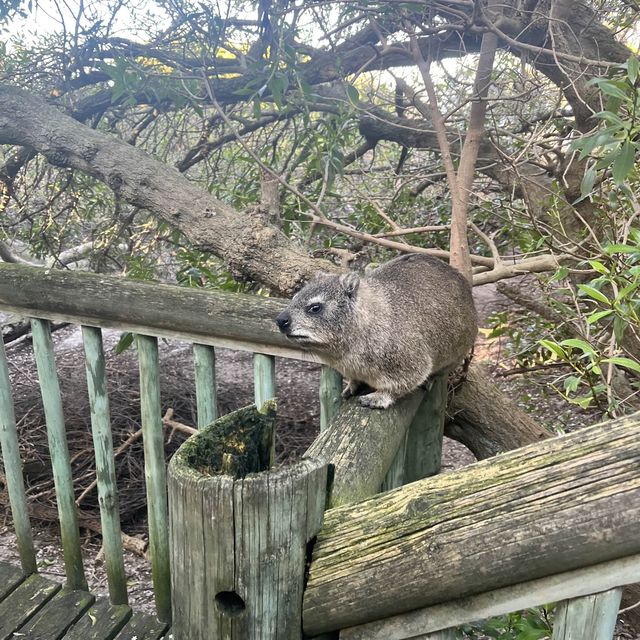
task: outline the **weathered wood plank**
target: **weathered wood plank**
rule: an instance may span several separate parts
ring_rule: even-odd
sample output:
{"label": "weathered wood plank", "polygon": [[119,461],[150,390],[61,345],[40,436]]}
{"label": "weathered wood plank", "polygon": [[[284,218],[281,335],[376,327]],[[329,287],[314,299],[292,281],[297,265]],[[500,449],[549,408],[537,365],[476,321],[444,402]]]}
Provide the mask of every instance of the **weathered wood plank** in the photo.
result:
{"label": "weathered wood plank", "polygon": [[208,345],[194,344],[193,346],[195,377],[197,420],[197,426],[201,428],[215,421],[217,417],[217,396],[216,379],[215,356],[215,348]]}
{"label": "weathered wood plank", "polygon": [[64,635],[65,640],[113,640],[132,615],[130,607],[126,605],[112,605],[107,598],[100,598],[88,610],[78,622]]}
{"label": "weathered wood plank", "polygon": [[57,502],[67,584],[70,589],[88,590],[84,574],[70,460],[68,449],[61,398],[49,321],[33,318],[31,323],[35,356],[47,428],[47,434]]}
{"label": "weathered wood plank", "polygon": [[115,636],[115,640],[158,640],[165,634],[168,629],[168,624],[158,620],[152,616],[136,612],[134,612],[129,620],[119,633]]}
{"label": "weathered wood plank", "polygon": [[101,331],[98,327],[82,327],[85,352],[85,360],[95,460],[98,496],[100,509],[103,546],[110,597],[113,604],[127,604],[127,582],[122,548],[118,498],[107,388],[106,371]]}
{"label": "weathered wood plank", "polygon": [[554,623],[552,640],[612,640],[614,632],[622,593],[621,587],[562,602],[558,606]]}
{"label": "weathered wood plank", "polygon": [[275,357],[259,353],[255,353],[253,358],[254,364],[254,392],[256,408],[260,409],[266,401],[276,397],[275,370]]}
{"label": "weathered wood plank", "polygon": [[346,629],[340,631],[340,640],[412,640],[421,633],[433,631],[451,625],[458,625],[565,599],[589,595],[593,589],[606,589],[637,582],[640,575],[640,554],[631,556],[571,571],[565,572],[437,605],[427,607]]}
{"label": "weathered wood plank", "polygon": [[637,534],[640,523],[640,420],[637,414],[517,450],[455,472],[420,481],[348,508],[328,510],[316,543],[304,601],[304,627],[310,635],[360,624],[425,606],[640,552],[640,539]]}
{"label": "weathered wood plank", "polygon": [[409,428],[405,452],[404,469],[404,479],[405,484],[440,473],[442,454],[442,448],[447,398],[447,375],[441,375],[434,378],[430,388],[425,394],[422,402]]}
{"label": "weathered wood plank", "polygon": [[417,391],[402,399],[385,411],[373,410],[361,407],[355,398],[342,404],[330,426],[323,431],[306,452],[306,456],[322,459],[334,465],[335,472],[330,500],[331,507],[357,502],[377,493],[395,457],[424,394],[423,389]]}
{"label": "weathered wood plank", "polygon": [[401,486],[404,484],[405,470],[405,462],[407,443],[408,431],[407,431],[404,438],[399,447],[388,471],[382,483],[380,490],[381,492],[385,492]]}
{"label": "weathered wood plank", "polygon": [[55,583],[35,573],[29,577],[0,603],[0,640],[7,640],[13,636],[13,632],[29,621],[60,589],[61,585]]}
{"label": "weathered wood plank", "polygon": [[154,594],[158,616],[162,621],[171,622],[171,606],[168,517],[166,472],[160,398],[159,364],[157,338],[137,334],[136,339],[139,360],[141,419],[142,423],[146,489],[149,526],[149,551],[151,562]]}
{"label": "weathered wood plank", "polygon": [[307,544],[321,526],[326,497],[327,465],[321,461],[306,459],[290,467],[268,470],[270,443],[275,424],[275,412],[260,413],[252,406],[224,417],[195,435],[179,449],[169,465],[169,481],[174,607],[173,631],[176,637],[203,640],[222,638],[229,640],[296,640],[301,638],[301,607]]}
{"label": "weathered wood plank", "polygon": [[319,360],[294,345],[277,329],[274,319],[287,304],[287,300],[174,286],[86,272],[53,269],[49,270],[22,265],[1,263],[0,268],[0,305],[3,310],[27,317],[33,316],[84,325],[105,327],[211,345],[313,361]]}
{"label": "weathered wood plank", "polygon": [[335,370],[327,366],[322,366],[321,371],[319,392],[320,406],[320,428],[323,432],[332,420],[337,412],[341,403],[341,395],[343,387],[343,380],[341,374]]}
{"label": "weathered wood plank", "polygon": [[15,566],[8,563],[0,563],[0,602],[20,584],[23,582],[26,577],[23,570]]}
{"label": "weathered wood plank", "polygon": [[67,630],[81,617],[94,601],[94,597],[87,592],[63,588],[39,610],[37,614],[25,625],[19,628],[18,633],[31,640],[58,640],[62,638]]}
{"label": "weathered wood plank", "polygon": [[14,529],[22,567],[25,573],[33,573],[37,570],[37,566],[27,505],[22,468],[22,464],[19,449],[11,387],[4,343],[0,339],[0,447],[11,508]]}

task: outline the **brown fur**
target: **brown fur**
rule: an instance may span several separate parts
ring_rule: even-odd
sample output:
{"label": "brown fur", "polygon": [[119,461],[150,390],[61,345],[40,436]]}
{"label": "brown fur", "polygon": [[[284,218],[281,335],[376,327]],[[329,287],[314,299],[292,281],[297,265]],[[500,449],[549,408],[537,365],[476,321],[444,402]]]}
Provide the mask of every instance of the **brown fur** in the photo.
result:
{"label": "brown fur", "polygon": [[434,374],[455,369],[472,348],[477,332],[477,318],[469,284],[459,272],[440,260],[429,256],[412,254],[400,257],[370,271],[363,277],[350,273],[340,276],[322,274],[308,284],[297,294],[277,321],[284,333],[310,351],[319,354],[350,381],[343,396],[353,395],[364,382],[376,391],[360,398],[362,405],[378,408],[385,408],[423,383]]}

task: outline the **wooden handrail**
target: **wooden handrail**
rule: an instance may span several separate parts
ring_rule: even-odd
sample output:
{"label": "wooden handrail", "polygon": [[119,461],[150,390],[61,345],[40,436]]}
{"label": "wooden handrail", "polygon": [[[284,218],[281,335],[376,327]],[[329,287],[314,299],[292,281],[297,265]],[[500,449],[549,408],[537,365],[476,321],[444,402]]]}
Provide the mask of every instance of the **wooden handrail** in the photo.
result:
{"label": "wooden handrail", "polygon": [[189,288],[78,271],[54,270],[18,264],[0,264],[0,310],[11,312],[27,317],[36,317],[85,325],[117,329],[132,332],[303,360],[318,360],[293,344],[277,330],[274,319],[286,304],[285,300],[209,290]]}
{"label": "wooden handrail", "polygon": [[[314,550],[303,606],[304,631],[312,636],[570,570],[640,553],[640,413],[516,450],[456,472],[420,481],[355,505],[328,510]],[[599,584],[591,584],[592,591],[599,591]]]}

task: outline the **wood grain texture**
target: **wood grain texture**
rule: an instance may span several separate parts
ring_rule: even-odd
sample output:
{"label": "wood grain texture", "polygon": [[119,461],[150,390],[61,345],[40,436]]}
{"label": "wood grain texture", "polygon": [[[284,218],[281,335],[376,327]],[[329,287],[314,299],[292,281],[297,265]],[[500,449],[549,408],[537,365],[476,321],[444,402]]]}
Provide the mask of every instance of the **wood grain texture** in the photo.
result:
{"label": "wood grain texture", "polygon": [[213,422],[218,417],[217,398],[216,373],[215,361],[216,362],[214,347],[208,345],[194,344],[193,346],[197,417],[197,427],[201,428]]}
{"label": "wood grain texture", "polygon": [[554,624],[552,640],[612,640],[615,629],[622,592],[622,588],[616,588],[604,592],[596,593],[560,603],[557,609]]}
{"label": "wood grain texture", "polygon": [[11,386],[4,343],[0,340],[0,452],[2,456],[6,486],[8,491],[15,534],[22,567],[25,573],[33,573],[37,570],[37,566],[25,491],[22,464],[19,448]]}
{"label": "wood grain texture", "polygon": [[46,422],[48,442],[55,488],[67,584],[70,589],[88,590],[84,573],[70,459],[68,449],[61,397],[49,321],[33,318],[31,322],[33,338],[33,344]]}
{"label": "wood grain texture", "polygon": [[71,590],[65,588],[57,592],[55,596],[44,605],[33,618],[15,634],[24,634],[25,638],[33,640],[58,640],[64,636],[69,627],[81,617],[94,601],[94,597],[85,591]]}
{"label": "wood grain texture", "polygon": [[304,602],[304,630],[311,635],[359,624],[423,607],[640,552],[640,538],[636,535],[640,524],[640,421],[638,414],[520,449],[454,473],[423,480],[356,505],[329,510],[315,546]]}
{"label": "wood grain texture", "polygon": [[122,630],[115,636],[115,640],[158,640],[165,634],[168,629],[168,624],[158,620],[154,617],[150,615],[135,612],[131,617]]}
{"label": "wood grain texture", "polygon": [[[327,466],[320,460],[305,459],[290,467],[253,472],[241,477],[203,473],[192,466],[194,452],[209,452],[221,433],[228,433],[227,446],[241,452],[252,446],[241,439],[242,432],[233,429],[232,421],[262,422],[275,421],[275,414],[260,414],[252,407],[222,418],[192,437],[174,456],[169,467],[169,482],[173,603],[173,632],[176,637],[203,640],[222,638],[229,640],[299,640],[301,636],[301,610],[307,543],[320,528],[326,500]],[[253,460],[267,460],[269,444],[264,438],[264,453]],[[234,468],[245,468],[239,462]],[[259,433],[256,441],[263,442]]]}
{"label": "wood grain texture", "polygon": [[101,332],[99,328],[84,326],[82,329],[85,353],[85,362],[91,418],[92,435],[96,465],[96,475],[105,565],[107,575],[110,597],[113,604],[127,604],[127,584],[121,538],[118,495],[117,488],[106,374],[106,367]]}
{"label": "wood grain texture", "polygon": [[25,624],[60,590],[61,586],[35,573],[28,578],[0,603],[0,640],[7,640],[13,637],[13,632]]}
{"label": "wood grain texture", "polygon": [[75,625],[65,634],[65,640],[113,640],[131,616],[131,609],[125,605],[111,605],[107,598],[100,598],[95,603]]}
{"label": "wood grain texture", "polygon": [[19,314],[87,325],[118,329],[138,333],[185,340],[198,343],[307,360],[318,360],[293,344],[277,329],[274,319],[287,304],[287,300],[174,286],[78,271],[48,270],[21,265],[1,263],[0,268],[0,304],[5,311]]}
{"label": "wood grain texture", "polygon": [[325,430],[333,419],[337,412],[342,402],[341,395],[343,387],[343,379],[341,374],[335,370],[327,366],[323,366],[321,370],[319,393],[320,405],[320,427],[321,431]]}
{"label": "wood grain texture", "polygon": [[413,418],[424,394],[423,390],[417,390],[383,411],[367,409],[359,405],[356,397],[342,404],[334,419],[327,429],[323,431],[306,452],[308,456],[325,460],[334,466],[334,477],[330,500],[331,507],[355,503],[379,492],[381,485],[405,437],[406,431]]}
{"label": "wood grain texture", "polygon": [[137,334],[136,343],[138,353],[140,377],[140,401],[143,441],[149,536],[149,549],[156,606],[158,617],[165,622],[171,622],[171,603],[170,580],[167,496],[165,457],[161,411],[158,347],[156,338]]}
{"label": "wood grain texture", "polygon": [[436,605],[430,606],[341,630],[340,640],[411,640],[423,633],[492,617],[552,602],[589,595],[595,589],[609,589],[636,582],[640,575],[640,553],[631,556],[541,578]]}

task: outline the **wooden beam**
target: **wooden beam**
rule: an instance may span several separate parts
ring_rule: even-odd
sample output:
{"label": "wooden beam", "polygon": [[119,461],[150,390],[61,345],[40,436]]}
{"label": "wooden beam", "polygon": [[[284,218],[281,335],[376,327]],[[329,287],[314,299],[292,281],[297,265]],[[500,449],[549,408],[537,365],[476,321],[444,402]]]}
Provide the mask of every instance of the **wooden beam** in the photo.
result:
{"label": "wooden beam", "polygon": [[419,389],[399,401],[384,411],[373,410],[362,407],[355,398],[342,404],[327,429],[321,432],[304,456],[322,459],[334,466],[334,477],[330,500],[331,507],[354,503],[378,493],[382,483],[405,437],[406,432],[420,404],[424,391]]}
{"label": "wooden beam", "polygon": [[534,580],[445,603],[417,609],[412,611],[341,630],[339,640],[413,640],[422,634],[453,625],[459,625],[549,603],[588,595],[595,589],[607,589],[636,582],[640,575],[640,553],[623,558]]}
{"label": "wooden beam", "polygon": [[280,299],[182,287],[77,271],[51,270],[15,264],[0,264],[0,305],[4,311],[13,312],[25,317],[36,317],[119,330],[292,358],[313,361],[318,360],[290,342],[277,329],[274,319],[288,302]]}
{"label": "wooden beam", "polygon": [[312,636],[542,577],[640,552],[640,473],[640,416],[636,414],[517,450],[455,472],[419,481],[349,508],[340,507],[327,512],[315,546],[304,602],[303,617],[305,632]]}

